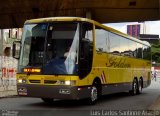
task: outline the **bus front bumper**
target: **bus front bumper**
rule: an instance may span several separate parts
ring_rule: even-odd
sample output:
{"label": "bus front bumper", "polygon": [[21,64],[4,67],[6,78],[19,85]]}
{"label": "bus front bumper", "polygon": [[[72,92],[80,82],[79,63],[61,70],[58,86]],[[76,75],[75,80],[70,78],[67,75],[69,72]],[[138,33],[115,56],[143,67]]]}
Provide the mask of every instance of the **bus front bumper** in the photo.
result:
{"label": "bus front bumper", "polygon": [[62,99],[71,100],[71,99],[75,100],[82,99],[90,97],[90,87],[87,86],[83,87],[62,85],[57,86],[47,85],[30,84],[18,84],[17,87],[17,91],[19,96],[33,97],[42,98],[47,98]]}

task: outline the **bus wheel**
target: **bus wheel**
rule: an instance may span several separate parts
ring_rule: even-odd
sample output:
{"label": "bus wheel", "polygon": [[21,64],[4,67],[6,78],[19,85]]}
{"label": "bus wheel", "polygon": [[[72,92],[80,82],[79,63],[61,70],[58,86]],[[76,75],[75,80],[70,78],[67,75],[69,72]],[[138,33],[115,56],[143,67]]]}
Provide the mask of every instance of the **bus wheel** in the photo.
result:
{"label": "bus wheel", "polygon": [[53,103],[54,101],[54,99],[50,98],[41,98],[44,102],[49,103]]}
{"label": "bus wheel", "polygon": [[98,97],[98,91],[96,86],[94,84],[91,88],[91,91],[89,101],[88,99],[89,104],[93,105],[96,104]]}
{"label": "bus wheel", "polygon": [[132,90],[130,91],[131,95],[136,95],[138,92],[138,84],[136,79],[134,79],[132,85]]}
{"label": "bus wheel", "polygon": [[141,78],[139,79],[138,90],[138,94],[141,94],[142,92],[143,86],[142,85],[143,83]]}

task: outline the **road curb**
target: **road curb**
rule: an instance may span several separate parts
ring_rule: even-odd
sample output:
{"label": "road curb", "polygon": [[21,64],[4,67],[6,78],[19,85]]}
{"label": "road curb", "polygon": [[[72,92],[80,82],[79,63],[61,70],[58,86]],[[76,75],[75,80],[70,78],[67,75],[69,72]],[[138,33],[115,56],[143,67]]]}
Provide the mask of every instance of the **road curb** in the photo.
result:
{"label": "road curb", "polygon": [[0,97],[0,99],[11,98],[16,98],[20,96],[17,95],[12,95],[8,96]]}
{"label": "road curb", "polygon": [[159,110],[160,108],[160,95],[152,104],[148,109],[149,110]]}
{"label": "road curb", "polygon": [[4,98],[10,96],[16,96],[17,95],[17,91],[15,90],[7,90],[5,91],[0,91],[0,98]]}

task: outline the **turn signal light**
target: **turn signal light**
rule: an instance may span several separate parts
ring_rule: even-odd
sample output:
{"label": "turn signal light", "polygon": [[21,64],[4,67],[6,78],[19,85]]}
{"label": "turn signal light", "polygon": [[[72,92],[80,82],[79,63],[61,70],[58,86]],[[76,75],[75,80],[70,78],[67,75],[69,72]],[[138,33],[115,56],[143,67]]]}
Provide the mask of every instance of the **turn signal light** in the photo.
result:
{"label": "turn signal light", "polygon": [[34,69],[28,68],[24,68],[24,72],[29,73],[29,72],[32,73],[37,73],[41,72],[41,69]]}

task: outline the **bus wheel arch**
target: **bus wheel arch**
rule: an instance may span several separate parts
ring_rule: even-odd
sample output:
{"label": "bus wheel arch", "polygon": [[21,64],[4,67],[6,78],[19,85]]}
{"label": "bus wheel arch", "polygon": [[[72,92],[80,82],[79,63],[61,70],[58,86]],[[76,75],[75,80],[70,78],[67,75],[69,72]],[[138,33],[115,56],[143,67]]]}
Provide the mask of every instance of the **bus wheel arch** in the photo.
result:
{"label": "bus wheel arch", "polygon": [[93,84],[91,85],[96,85],[96,86],[98,90],[98,96],[101,96],[102,94],[102,86],[101,81],[99,77],[97,77],[93,80]]}

